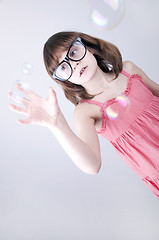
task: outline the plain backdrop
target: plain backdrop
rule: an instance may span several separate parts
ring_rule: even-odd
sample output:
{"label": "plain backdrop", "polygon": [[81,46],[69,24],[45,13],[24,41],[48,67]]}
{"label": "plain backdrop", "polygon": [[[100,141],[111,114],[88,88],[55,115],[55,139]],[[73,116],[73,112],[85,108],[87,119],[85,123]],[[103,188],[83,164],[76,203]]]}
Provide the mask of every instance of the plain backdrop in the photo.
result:
{"label": "plain backdrop", "polygon": [[[36,93],[44,97],[48,96],[48,87],[53,85],[58,97],[60,106],[70,126],[74,130],[72,118],[74,107],[65,97],[61,89],[48,76],[44,67],[42,52],[44,43],[53,34],[60,31],[81,31],[116,44],[122,53],[124,60],[131,60],[137,65],[154,81],[159,84],[158,72],[159,68],[159,30],[158,26],[159,18],[159,0],[125,0],[125,14],[120,24],[110,30],[100,29],[94,26],[89,20],[88,1],[84,0],[63,0],[59,1],[49,0],[0,0],[0,79],[1,83],[0,92],[0,201],[0,240],[7,240],[89,240],[159,240],[159,200],[142,182],[139,178],[123,161],[117,154],[107,140],[100,137],[102,157],[102,168],[98,175],[88,175],[84,173],[73,164],[49,130],[38,126],[22,126],[17,124],[15,120],[25,117],[9,110],[8,106],[10,102],[8,98],[8,91],[14,82],[19,79],[29,81]],[[24,76],[21,71],[22,66],[24,62],[29,62],[33,67],[30,75]]]}

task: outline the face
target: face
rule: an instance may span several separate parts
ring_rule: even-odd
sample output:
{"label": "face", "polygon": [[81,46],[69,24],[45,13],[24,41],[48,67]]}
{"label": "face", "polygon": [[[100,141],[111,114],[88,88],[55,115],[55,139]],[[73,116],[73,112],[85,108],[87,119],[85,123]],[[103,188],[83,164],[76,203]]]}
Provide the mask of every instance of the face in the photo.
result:
{"label": "face", "polygon": [[65,81],[61,79],[65,79],[73,83],[82,85],[90,80],[94,76],[96,69],[98,66],[95,58],[91,52],[87,50],[83,43],[82,43],[80,38],[77,38],[72,44],[68,51],[61,51],[59,59],[60,64],[58,66],[55,70],[53,77],[58,79],[59,78],[63,81]]}
{"label": "face", "polygon": [[[73,71],[71,76],[68,81],[69,81],[76,84],[82,85],[92,79],[95,74],[97,67],[98,67],[97,62],[95,58],[92,53],[87,50],[85,57],[81,60],[77,62],[69,60],[67,61],[69,62],[71,66]],[[67,53],[67,51],[65,52],[63,52],[59,60],[60,60],[60,62],[64,59]]]}

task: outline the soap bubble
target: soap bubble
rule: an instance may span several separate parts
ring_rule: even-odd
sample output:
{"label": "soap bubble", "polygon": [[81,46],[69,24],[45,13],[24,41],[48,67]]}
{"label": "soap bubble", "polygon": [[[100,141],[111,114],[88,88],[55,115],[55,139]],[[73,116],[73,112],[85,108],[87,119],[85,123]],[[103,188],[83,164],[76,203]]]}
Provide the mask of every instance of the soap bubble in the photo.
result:
{"label": "soap bubble", "polygon": [[116,119],[125,117],[129,112],[130,106],[130,100],[125,95],[121,94],[122,95],[117,96],[113,102],[111,103],[113,104],[111,104],[106,107],[107,102],[105,102],[104,111],[108,118],[115,120]]}
{"label": "soap bubble", "polygon": [[18,103],[18,104],[22,104],[23,102],[23,97],[26,97],[24,93],[17,88],[17,85],[20,84],[23,89],[28,93],[33,89],[31,87],[26,81],[22,80],[24,81],[20,80],[16,80],[11,86],[9,90],[9,96],[12,101]]}
{"label": "soap bubble", "polygon": [[23,102],[23,98],[24,97],[20,96],[21,95],[16,92],[12,92],[14,91],[10,92],[10,96],[9,94],[11,100],[17,103],[22,104]]}
{"label": "soap bubble", "polygon": [[118,25],[121,21],[124,15],[125,11],[125,7],[124,0],[90,0],[89,3],[90,12],[89,17],[91,21],[97,27],[108,30],[113,28]]}
{"label": "soap bubble", "polygon": [[26,75],[30,75],[31,73],[33,68],[31,64],[27,62],[24,62],[21,69],[22,73]]}
{"label": "soap bubble", "polygon": [[12,83],[9,88],[9,96],[11,100],[17,103],[22,104],[23,102],[23,97],[26,97],[22,91],[21,91],[17,88],[17,84],[20,84],[23,89],[27,92],[30,92],[32,89],[27,79],[30,74],[31,74],[33,69],[32,65],[28,62],[23,62],[23,64],[21,66],[21,70],[20,72],[22,75],[23,80],[17,80]]}

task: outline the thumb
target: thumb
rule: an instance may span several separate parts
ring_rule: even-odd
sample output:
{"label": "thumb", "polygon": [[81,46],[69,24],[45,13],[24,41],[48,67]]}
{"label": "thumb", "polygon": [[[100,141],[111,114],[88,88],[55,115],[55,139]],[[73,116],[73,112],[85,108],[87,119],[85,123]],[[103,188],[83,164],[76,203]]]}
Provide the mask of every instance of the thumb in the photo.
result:
{"label": "thumb", "polygon": [[52,102],[56,103],[57,101],[56,93],[50,85],[49,90],[49,98]]}

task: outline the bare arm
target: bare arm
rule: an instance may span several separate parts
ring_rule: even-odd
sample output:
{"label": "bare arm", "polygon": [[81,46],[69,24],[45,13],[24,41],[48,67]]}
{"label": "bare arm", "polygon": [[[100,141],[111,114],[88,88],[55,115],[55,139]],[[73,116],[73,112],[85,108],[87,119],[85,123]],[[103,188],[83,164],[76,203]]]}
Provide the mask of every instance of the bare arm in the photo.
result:
{"label": "bare arm", "polygon": [[[42,126],[48,127],[57,139],[63,148],[75,164],[83,171],[89,174],[95,174],[99,171],[101,164],[99,145],[98,138],[94,126],[94,120],[87,117],[82,118],[79,125],[84,127],[80,127],[81,131],[81,138],[75,135],[69,126],[59,107],[55,92],[51,87],[49,90],[49,97],[46,99],[39,96],[33,92],[27,92],[19,85],[18,87],[27,97],[23,99],[23,106],[21,107],[11,104],[10,108],[15,111],[23,114],[27,116],[26,119],[18,120],[19,123],[24,125],[29,124],[34,124]],[[76,115],[75,119],[79,117],[79,111],[76,111]],[[28,97],[32,100],[28,100],[27,96]],[[89,128],[89,131],[86,130]]]}
{"label": "bare arm", "polygon": [[[58,123],[57,127],[52,127],[50,124],[49,128],[53,133],[63,148],[75,164],[83,171],[89,174],[97,174],[101,166],[101,160],[99,147],[99,143],[97,137],[94,132],[94,125],[93,120],[89,119],[83,123],[81,121],[81,124],[83,124],[81,137],[76,136],[67,123],[64,117],[60,116],[61,120]],[[96,145],[96,147],[92,147]],[[89,128],[86,127],[89,126]]]}

